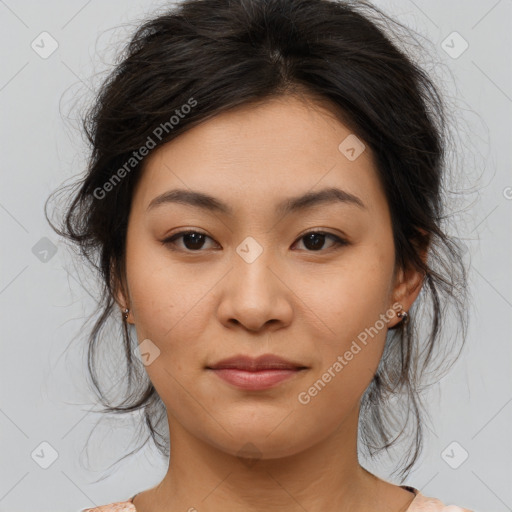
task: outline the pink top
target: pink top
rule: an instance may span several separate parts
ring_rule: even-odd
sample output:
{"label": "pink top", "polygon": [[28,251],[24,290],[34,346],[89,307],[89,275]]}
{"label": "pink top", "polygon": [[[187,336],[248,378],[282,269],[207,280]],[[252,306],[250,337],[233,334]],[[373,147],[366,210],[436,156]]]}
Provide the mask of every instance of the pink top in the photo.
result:
{"label": "pink top", "polygon": [[[415,488],[408,486],[401,486],[416,495],[406,512],[472,512],[472,511],[453,505],[447,506],[437,499],[427,497],[422,494]],[[137,512],[133,500],[137,494],[126,501],[117,502],[92,508],[81,509],[80,512]]]}

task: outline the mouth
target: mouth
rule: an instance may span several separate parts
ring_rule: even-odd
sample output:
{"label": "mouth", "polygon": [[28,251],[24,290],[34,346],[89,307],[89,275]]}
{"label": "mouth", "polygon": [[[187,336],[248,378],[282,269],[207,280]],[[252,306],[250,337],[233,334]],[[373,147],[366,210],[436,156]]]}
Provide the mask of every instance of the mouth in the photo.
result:
{"label": "mouth", "polygon": [[241,355],[226,359],[204,368],[212,372],[223,380],[236,387],[247,390],[260,390],[272,388],[296,375],[304,372],[308,367],[298,363],[284,359],[280,357],[269,354],[257,358]]}

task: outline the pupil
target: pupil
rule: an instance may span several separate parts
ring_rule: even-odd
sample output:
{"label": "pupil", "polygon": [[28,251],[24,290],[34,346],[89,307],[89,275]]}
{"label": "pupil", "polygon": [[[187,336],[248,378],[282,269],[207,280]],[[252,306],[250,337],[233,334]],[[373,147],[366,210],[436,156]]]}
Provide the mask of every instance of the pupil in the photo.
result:
{"label": "pupil", "polygon": [[[205,236],[200,233],[190,233],[185,235],[184,236],[184,240],[185,246],[189,249],[196,249],[202,247],[202,243],[204,243],[204,238],[202,239],[200,238]],[[187,241],[189,241],[192,240],[192,247],[189,247],[189,244],[187,244]]]}
{"label": "pupil", "polygon": [[[306,238],[305,247],[315,249],[321,248],[322,244],[323,245],[326,234],[314,233],[312,233],[306,236]],[[313,242],[312,247],[308,247],[308,242],[316,240],[315,239],[315,237],[319,237],[320,239],[319,241],[317,238],[316,242]]]}

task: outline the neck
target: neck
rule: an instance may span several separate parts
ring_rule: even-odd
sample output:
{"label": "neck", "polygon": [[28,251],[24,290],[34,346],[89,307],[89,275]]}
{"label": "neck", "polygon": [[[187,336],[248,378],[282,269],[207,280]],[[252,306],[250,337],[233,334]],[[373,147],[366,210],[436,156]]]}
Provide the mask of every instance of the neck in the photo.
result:
{"label": "neck", "polygon": [[[283,457],[271,458],[267,454],[254,455],[252,459],[239,454],[229,454],[194,436],[173,418],[169,418],[169,430],[171,434],[171,455],[167,474],[159,485],[149,491],[150,495],[144,498],[141,493],[134,501],[138,512],[158,510],[164,512],[180,510],[208,512],[228,511],[233,512],[284,512],[302,510],[317,512],[328,510],[359,512],[371,510],[389,510],[383,504],[392,501],[391,511],[405,510],[412,497],[410,493],[377,478],[359,465],[357,454],[357,439],[358,409],[333,431],[330,436],[298,453]],[[394,495],[389,494],[392,486]]]}

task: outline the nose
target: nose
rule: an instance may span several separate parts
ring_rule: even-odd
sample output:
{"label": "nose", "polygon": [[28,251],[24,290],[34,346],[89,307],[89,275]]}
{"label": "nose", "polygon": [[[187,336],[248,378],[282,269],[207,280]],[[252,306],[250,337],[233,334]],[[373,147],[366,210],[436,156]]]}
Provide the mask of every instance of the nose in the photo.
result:
{"label": "nose", "polygon": [[219,320],[226,326],[231,328],[235,325],[239,325],[250,331],[256,332],[265,329],[277,330],[290,324],[293,314],[293,309],[292,305],[293,293],[290,288],[290,278],[282,268],[268,257],[269,251],[264,251],[254,261],[248,262],[237,254],[234,256],[233,267],[224,280],[218,310]]}

